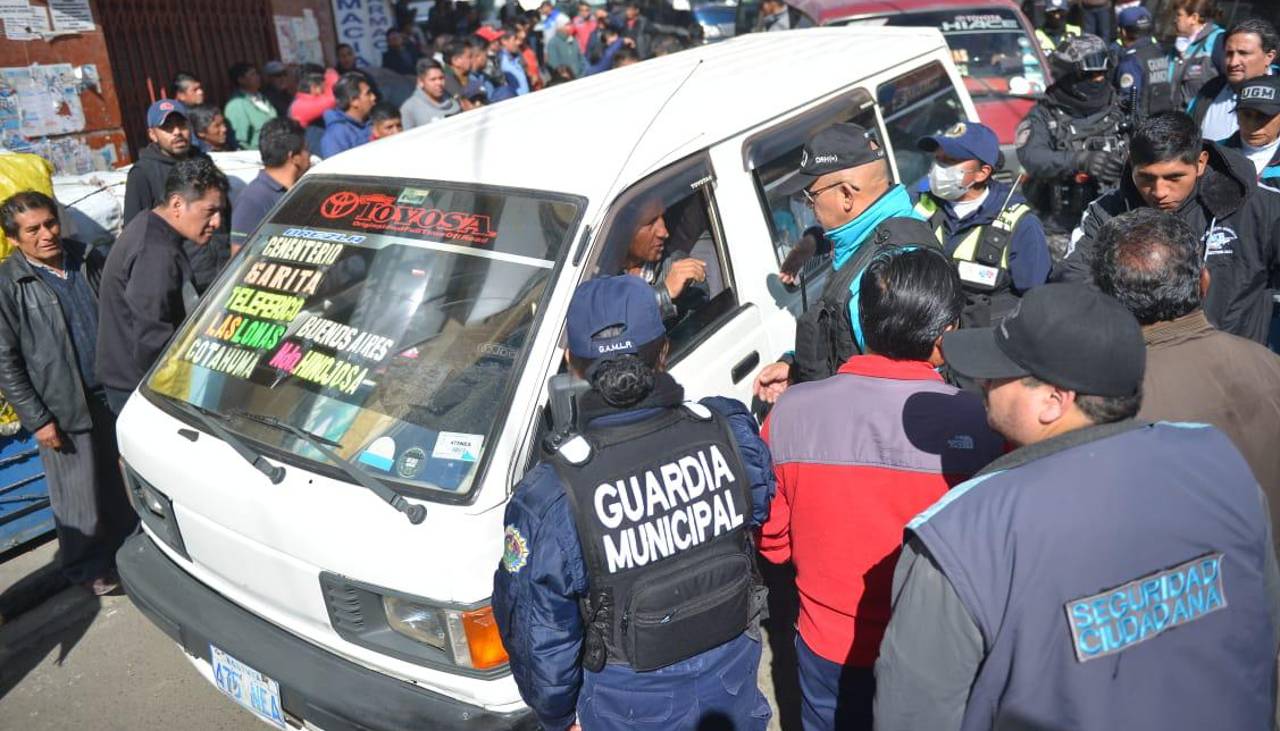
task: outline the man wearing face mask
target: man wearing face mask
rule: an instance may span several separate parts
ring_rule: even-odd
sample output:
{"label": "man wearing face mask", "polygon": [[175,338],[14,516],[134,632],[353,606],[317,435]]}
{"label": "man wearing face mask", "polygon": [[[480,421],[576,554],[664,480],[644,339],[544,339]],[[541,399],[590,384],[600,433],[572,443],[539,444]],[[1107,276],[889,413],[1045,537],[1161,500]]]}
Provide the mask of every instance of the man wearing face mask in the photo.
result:
{"label": "man wearing face mask", "polygon": [[1111,218],[1144,206],[1171,212],[1187,223],[1204,245],[1204,265],[1210,276],[1210,286],[1203,307],[1210,322],[1220,330],[1266,344],[1274,305],[1268,283],[1280,275],[1280,193],[1257,185],[1257,171],[1246,157],[1217,143],[1203,140],[1193,120],[1183,112],[1164,112],[1142,121],[1133,136],[1127,167],[1119,186],[1090,203],[1078,229],[1073,233],[1067,257],[1057,265],[1052,276],[1053,280],[1088,281],[1101,229]]}
{"label": "man wearing face mask", "polygon": [[871,137],[870,131],[854,123],[837,123],[816,133],[804,146],[798,178],[811,182],[802,190],[833,250],[833,271],[828,277],[820,297],[797,321],[796,350],[761,370],[754,385],[756,397],[773,404],[791,382],[813,381],[829,377],[853,355],[865,352],[856,296],[864,269],[877,252],[887,247],[940,246],[931,229],[912,208],[911,198],[904,186],[893,183],[883,150]]}
{"label": "man wearing face mask", "polygon": [[962,320],[966,326],[986,327],[1012,309],[1023,292],[1046,282],[1052,264],[1041,223],[1014,187],[991,178],[999,163],[999,142],[994,132],[980,123],[962,122],[942,134],[923,138],[918,143],[919,148],[934,155],[934,162],[927,177],[917,185],[916,212],[926,217],[946,252],[955,262],[967,298]]}
{"label": "man wearing face mask", "polygon": [[1055,82],[1022,122],[1017,131],[1018,157],[1028,177],[1027,198],[1041,214],[1047,228],[1061,240],[1075,226],[1085,205],[1101,191],[1116,184],[1124,164],[1126,144],[1122,130],[1126,117],[1106,75],[1111,61],[1105,45],[1097,36],[1086,35],[1066,40],[1052,55],[1051,62]]}

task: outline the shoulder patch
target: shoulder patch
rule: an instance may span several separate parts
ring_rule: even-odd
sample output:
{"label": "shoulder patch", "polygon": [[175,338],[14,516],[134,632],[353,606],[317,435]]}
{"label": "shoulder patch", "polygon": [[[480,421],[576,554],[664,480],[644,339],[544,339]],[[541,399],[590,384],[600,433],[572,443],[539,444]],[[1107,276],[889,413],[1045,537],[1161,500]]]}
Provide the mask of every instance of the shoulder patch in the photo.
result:
{"label": "shoulder patch", "polygon": [[514,525],[509,525],[505,527],[504,540],[504,549],[502,559],[502,566],[509,573],[515,574],[527,564],[529,552],[526,540]]}
{"label": "shoulder patch", "polygon": [[1027,142],[1031,134],[1031,123],[1029,119],[1025,119],[1019,123],[1015,133],[1015,144],[1019,147],[1024,146]]}
{"label": "shoulder patch", "polygon": [[1176,566],[1140,577],[1103,592],[1070,600],[1064,604],[1074,652],[1080,663],[1118,653],[1141,642],[1153,639],[1169,629],[1190,623],[1227,606],[1222,576],[1224,553],[1213,553],[1201,556]]}
{"label": "shoulder patch", "polygon": [[1127,89],[1133,86],[1136,78],[1130,73],[1125,73],[1120,76],[1118,83],[1121,89]]}

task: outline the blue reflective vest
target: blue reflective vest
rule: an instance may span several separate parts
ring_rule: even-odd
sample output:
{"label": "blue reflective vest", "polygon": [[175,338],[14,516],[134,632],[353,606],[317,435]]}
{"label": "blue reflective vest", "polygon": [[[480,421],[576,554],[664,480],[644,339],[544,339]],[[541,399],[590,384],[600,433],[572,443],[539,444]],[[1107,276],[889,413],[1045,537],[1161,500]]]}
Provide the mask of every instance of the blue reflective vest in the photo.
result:
{"label": "blue reflective vest", "polygon": [[1264,576],[1271,547],[1264,499],[1248,466],[1225,435],[1210,426],[1123,423],[1084,429],[1067,448],[1045,449],[1051,441],[1023,448],[993,463],[988,472],[956,488],[907,527],[925,544],[982,634],[985,657],[972,688],[961,728],[1146,729],[1270,729],[1275,689],[1276,628],[1272,625]]}

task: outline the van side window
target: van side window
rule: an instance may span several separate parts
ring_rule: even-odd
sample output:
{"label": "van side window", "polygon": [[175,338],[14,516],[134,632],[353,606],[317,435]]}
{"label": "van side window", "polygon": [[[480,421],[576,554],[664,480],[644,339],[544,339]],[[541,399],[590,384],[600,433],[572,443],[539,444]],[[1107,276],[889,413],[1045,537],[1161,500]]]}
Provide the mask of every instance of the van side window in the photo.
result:
{"label": "van side window", "polygon": [[826,269],[830,260],[830,252],[813,255],[813,237],[803,237],[806,231],[819,225],[801,190],[811,182],[798,177],[803,144],[816,131],[836,122],[854,122],[872,131],[875,139],[882,140],[868,92],[857,90],[850,98],[821,114],[798,118],[748,143],[747,164],[751,168],[773,241],[779,267],[781,271],[800,272],[810,279]]}
{"label": "van side window", "polygon": [[923,137],[942,133],[967,118],[960,97],[941,63],[934,62],[879,86],[877,90],[877,100],[881,109],[901,182],[909,187],[926,175],[932,161],[932,155],[917,149],[917,141]]}
{"label": "van side window", "polygon": [[[596,269],[598,275],[630,273],[642,277],[657,290],[665,286],[672,306],[663,314],[671,344],[670,358],[673,363],[735,311],[738,304],[711,189],[715,180],[708,161],[700,154],[666,168],[624,192],[610,214],[605,241]],[[685,271],[704,271],[705,277],[681,277]]]}

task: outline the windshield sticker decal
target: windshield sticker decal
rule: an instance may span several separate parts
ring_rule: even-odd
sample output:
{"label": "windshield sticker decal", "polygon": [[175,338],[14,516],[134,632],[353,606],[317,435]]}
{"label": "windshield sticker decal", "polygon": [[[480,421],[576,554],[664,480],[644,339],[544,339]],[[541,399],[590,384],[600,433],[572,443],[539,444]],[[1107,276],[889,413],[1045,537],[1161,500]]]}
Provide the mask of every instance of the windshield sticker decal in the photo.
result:
{"label": "windshield sticker decal", "polygon": [[395,461],[395,473],[399,476],[406,479],[414,479],[421,473],[427,462],[426,454],[421,448],[411,447],[403,452]]}
{"label": "windshield sticker decal", "polygon": [[300,297],[263,291],[244,286],[235,286],[225,306],[225,310],[245,315],[283,322],[290,322],[296,317],[305,304],[305,300]]}
{"label": "windshield sticker decal", "polygon": [[432,452],[432,459],[455,460],[469,462],[477,462],[483,442],[483,435],[452,432],[440,432]]}
{"label": "windshield sticker decal", "polygon": [[396,198],[381,194],[358,194],[347,190],[330,194],[319,206],[319,215],[332,220],[343,220],[353,227],[372,231],[405,233],[440,237],[448,241],[489,244],[497,237],[497,231],[493,229],[490,216],[458,211],[448,211],[416,205],[399,204]]}
{"label": "windshield sticker decal", "polygon": [[377,363],[385,359],[394,343],[393,339],[319,317],[313,315],[294,333],[295,337],[305,339],[344,354],[357,356]]}
{"label": "windshield sticker decal", "polygon": [[223,314],[220,320],[215,321],[204,331],[205,336],[258,350],[268,350],[275,347],[284,334],[286,329],[283,325],[233,314]]}
{"label": "windshield sticker decal", "polygon": [[990,15],[957,15],[950,21],[945,21],[940,24],[940,30],[944,33],[959,31],[1006,30],[1021,30],[1017,20],[1010,18],[1005,18],[991,13]]}
{"label": "windshield sticker decal", "polygon": [[[327,266],[333,264],[345,249],[343,244],[305,237],[271,236],[262,252],[262,257],[318,266]],[[321,236],[321,232],[308,232]]]}
{"label": "windshield sticker decal", "polygon": [[198,337],[182,355],[182,358],[198,366],[240,378],[248,378],[252,373],[260,358],[260,353],[228,345],[203,337]]}
{"label": "windshield sticker decal", "polygon": [[395,202],[400,205],[419,206],[425,203],[431,192],[427,189],[409,188],[404,188]]}
{"label": "windshield sticker decal", "polygon": [[258,261],[251,265],[243,277],[244,283],[268,289],[294,294],[312,295],[316,293],[317,286],[323,277],[323,271],[267,261]]}
{"label": "windshield sticker decal", "polygon": [[390,436],[382,436],[375,440],[361,453],[357,459],[360,463],[374,467],[383,471],[390,472],[392,468],[396,449],[396,444]]}
{"label": "windshield sticker decal", "polygon": [[[301,356],[292,369],[285,369],[292,377],[307,381],[325,388],[332,388],[347,395],[353,394],[364,384],[369,368],[339,360],[334,357],[312,349]],[[296,356],[296,347],[287,340],[270,363],[283,362],[282,358],[287,350],[295,350],[288,355],[289,360]]]}

